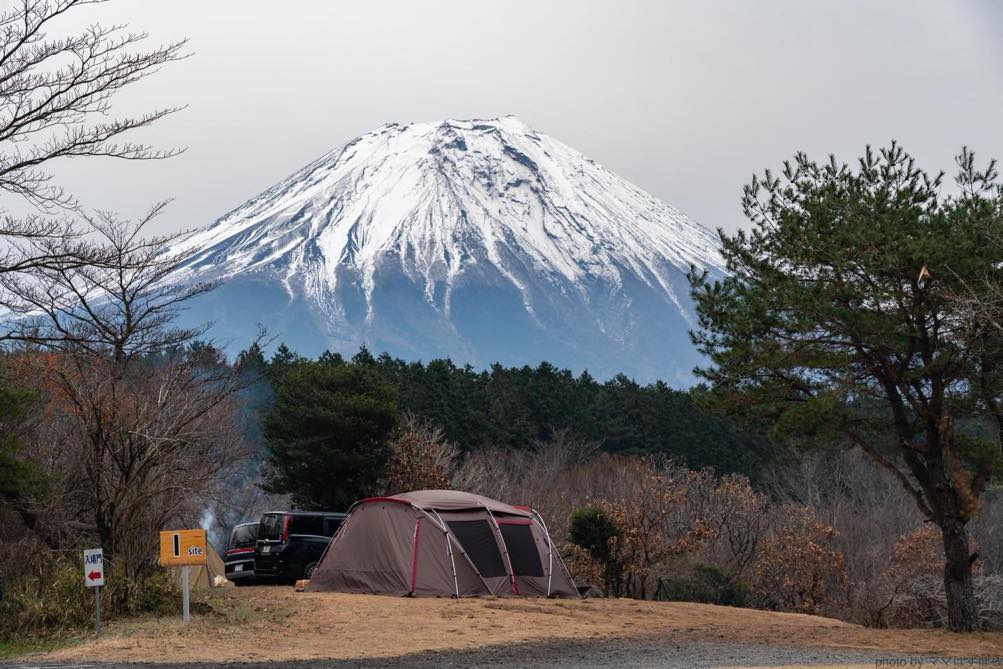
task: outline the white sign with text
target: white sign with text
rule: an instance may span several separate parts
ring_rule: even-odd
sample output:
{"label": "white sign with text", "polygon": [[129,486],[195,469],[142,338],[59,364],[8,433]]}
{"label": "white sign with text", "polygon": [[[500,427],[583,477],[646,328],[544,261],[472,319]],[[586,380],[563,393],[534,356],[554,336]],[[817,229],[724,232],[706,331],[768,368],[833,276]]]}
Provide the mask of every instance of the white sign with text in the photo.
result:
{"label": "white sign with text", "polygon": [[86,587],[100,587],[104,585],[103,550],[100,548],[84,550],[84,578]]}

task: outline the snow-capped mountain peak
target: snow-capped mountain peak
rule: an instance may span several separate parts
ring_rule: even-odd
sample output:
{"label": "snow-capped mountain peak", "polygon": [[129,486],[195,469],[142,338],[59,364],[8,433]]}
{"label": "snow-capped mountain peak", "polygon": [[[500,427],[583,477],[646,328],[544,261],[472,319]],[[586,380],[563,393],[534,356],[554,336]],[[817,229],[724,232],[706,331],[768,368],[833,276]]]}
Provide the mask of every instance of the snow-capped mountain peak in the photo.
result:
{"label": "snow-capped mountain peak", "polygon": [[[715,237],[706,229],[566,145],[530,128],[515,116],[499,118],[385,125],[328,153],[187,239],[184,246],[197,251],[185,268],[184,277],[211,274],[214,278],[276,282],[282,286],[288,301],[307,304],[320,333],[317,347],[349,348],[365,341],[403,355],[447,355],[484,365],[499,357],[513,363],[519,354],[505,346],[485,345],[482,330],[511,325],[510,298],[517,298],[527,326],[559,349],[578,349],[576,329],[598,330],[613,348],[632,349],[631,335],[642,327],[637,301],[658,303],[688,324],[691,312],[683,274],[690,265],[717,270],[722,265]],[[470,297],[486,289],[501,301],[497,326],[491,326],[491,302]],[[408,323],[386,310],[407,293]],[[567,365],[607,370],[607,363],[574,364],[569,358]],[[538,361],[533,350],[524,351],[525,362]],[[623,357],[611,349],[610,362]]]}

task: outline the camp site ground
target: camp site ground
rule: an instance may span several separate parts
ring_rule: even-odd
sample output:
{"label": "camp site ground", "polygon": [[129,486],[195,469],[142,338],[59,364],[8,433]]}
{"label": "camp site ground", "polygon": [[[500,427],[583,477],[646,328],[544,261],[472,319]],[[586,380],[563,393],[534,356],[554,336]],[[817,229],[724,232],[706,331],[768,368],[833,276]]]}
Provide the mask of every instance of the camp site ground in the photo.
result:
{"label": "camp site ground", "polygon": [[[54,649],[17,658],[18,667],[155,664],[165,669],[180,666],[249,663],[264,666],[436,667],[440,666],[599,667],[940,666],[1003,666],[1003,633],[952,634],[940,629],[875,629],[817,616],[691,603],[611,598],[580,598],[571,574],[550,542],[543,519],[531,509],[457,491],[422,491],[360,501],[342,522],[313,573],[313,579],[294,588],[282,583],[236,588],[222,577],[222,560],[208,543],[206,559],[191,575],[196,600],[189,623],[177,616],[114,620],[99,635],[81,634]],[[289,546],[289,512],[269,512],[283,516],[279,539],[258,539],[258,546]],[[162,532],[168,538],[188,532],[205,536],[201,529]]]}
{"label": "camp site ground", "polygon": [[[174,665],[240,663],[278,664],[302,661],[298,666],[425,667],[441,666],[638,667],[842,666],[876,667],[876,661],[908,656],[913,662],[928,658],[956,662],[958,658],[990,658],[1003,656],[1003,634],[952,635],[941,630],[877,630],[819,617],[697,604],[616,599],[416,598],[353,594],[296,592],[288,586],[221,587],[203,594],[187,627],[178,617],[111,622],[99,640],[86,635],[65,648],[16,660],[19,664],[164,663]],[[952,664],[948,666],[990,666],[994,664]],[[937,666],[930,663],[899,666]]]}

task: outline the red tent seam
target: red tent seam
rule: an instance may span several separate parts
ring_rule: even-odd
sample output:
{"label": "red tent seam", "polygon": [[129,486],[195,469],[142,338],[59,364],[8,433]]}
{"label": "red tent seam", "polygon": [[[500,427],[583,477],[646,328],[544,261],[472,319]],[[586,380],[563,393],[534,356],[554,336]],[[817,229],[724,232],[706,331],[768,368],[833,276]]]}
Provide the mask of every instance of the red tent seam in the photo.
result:
{"label": "red tent seam", "polygon": [[420,529],[421,519],[419,516],[416,521],[413,544],[412,565],[410,588],[411,595],[413,595],[415,589],[418,551],[420,535]]}
{"label": "red tent seam", "polygon": [[391,497],[373,497],[360,500],[355,505],[377,502],[388,502],[411,506],[411,502]]}

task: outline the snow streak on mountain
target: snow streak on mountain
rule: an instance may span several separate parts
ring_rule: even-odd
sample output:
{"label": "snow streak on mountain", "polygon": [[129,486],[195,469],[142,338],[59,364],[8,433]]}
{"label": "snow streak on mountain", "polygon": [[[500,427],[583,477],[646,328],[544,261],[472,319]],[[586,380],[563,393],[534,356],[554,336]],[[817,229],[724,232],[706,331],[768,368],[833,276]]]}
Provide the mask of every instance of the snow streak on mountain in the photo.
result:
{"label": "snow streak on mountain", "polygon": [[686,385],[697,357],[686,335],[693,319],[685,273],[691,265],[720,272],[721,260],[712,233],[564,144],[531,129],[513,116],[498,119],[386,125],[339,147],[187,239],[183,246],[198,251],[178,275],[179,280],[223,279],[222,287],[197,301],[187,318],[214,320],[216,336],[242,347],[260,324],[299,352],[313,355],[325,349],[352,354],[362,345],[410,359],[445,357],[480,368],[495,362],[535,365],[543,360],[605,378],[621,371],[642,381],[660,377],[675,385]]}

